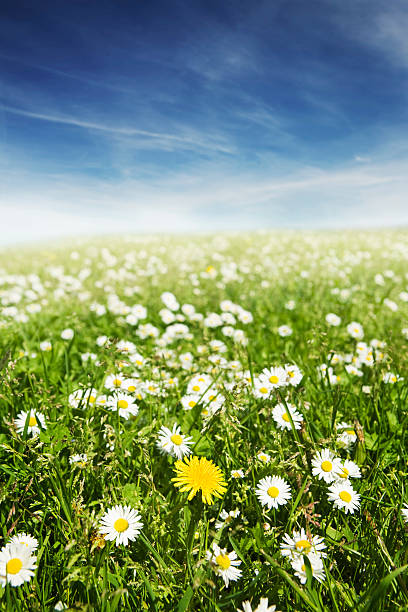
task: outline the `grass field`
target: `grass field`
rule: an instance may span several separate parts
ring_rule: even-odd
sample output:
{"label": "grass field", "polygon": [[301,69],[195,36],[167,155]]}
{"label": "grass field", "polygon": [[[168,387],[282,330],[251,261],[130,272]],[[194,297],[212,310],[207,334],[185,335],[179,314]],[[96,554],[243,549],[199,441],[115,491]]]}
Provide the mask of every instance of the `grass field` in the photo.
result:
{"label": "grass field", "polygon": [[103,612],[119,610],[195,611],[302,610],[408,610],[407,440],[408,232],[265,233],[191,237],[128,237],[79,242],[72,246],[13,249],[0,253],[0,490],[2,539],[0,543],[0,609],[36,611],[70,609]]}

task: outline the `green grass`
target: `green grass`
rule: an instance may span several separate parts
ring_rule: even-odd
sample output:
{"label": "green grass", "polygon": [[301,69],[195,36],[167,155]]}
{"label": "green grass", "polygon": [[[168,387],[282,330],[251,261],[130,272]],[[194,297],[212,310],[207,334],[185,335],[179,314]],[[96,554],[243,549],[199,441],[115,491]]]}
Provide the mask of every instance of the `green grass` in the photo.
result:
{"label": "green grass", "polygon": [[[408,303],[399,295],[408,289],[408,231],[334,233],[266,233],[201,237],[106,238],[67,246],[0,252],[0,479],[1,547],[16,533],[27,532],[39,540],[36,575],[21,587],[0,586],[0,610],[52,611],[59,600],[74,610],[112,612],[116,610],[199,611],[234,611],[249,599],[255,609],[261,596],[284,611],[316,610],[408,610],[408,529],[400,509],[407,502],[408,342],[401,329],[408,327]],[[74,407],[67,401],[73,390],[95,388],[103,394],[106,375],[120,371],[128,375],[138,368],[119,365],[124,359],[115,346],[120,339],[133,342],[146,361],[139,371],[140,379],[159,382],[164,376],[177,377],[179,384],[161,396],[148,395],[138,401],[139,415],[127,420],[101,406]],[[190,501],[173,484],[175,458],[160,453],[156,445],[159,428],[177,423],[193,440],[194,454],[213,460],[222,470],[229,486],[222,499],[207,507],[198,495]],[[191,335],[167,344],[172,356],[164,356],[156,338],[141,339],[136,332],[145,322],[156,326],[161,338],[166,328],[158,312],[165,307],[159,296],[166,290],[174,293],[180,305],[192,303],[199,314],[220,313],[220,301],[230,300],[253,314],[253,323],[236,322],[235,328],[245,330],[246,345],[199,321],[184,320]],[[361,497],[361,507],[349,515],[327,500],[327,484],[312,475],[311,464],[315,452],[328,447],[339,457],[352,459],[361,469],[362,477],[351,482]],[[210,340],[224,341],[226,362],[237,361],[253,380],[267,367],[296,363],[304,375],[299,385],[280,388],[268,400],[254,398],[251,386],[234,377],[234,371],[211,361]],[[323,538],[326,545],[325,580],[319,584],[306,564],[307,582],[303,586],[279,550],[283,535],[303,528]],[[144,526],[138,538],[127,546],[99,545],[96,537],[99,518],[114,504],[130,505],[140,513]],[[352,320],[363,325],[365,343],[375,338],[386,343],[372,367],[361,365],[362,377],[347,373],[342,363],[331,366],[340,379],[335,385],[317,371],[335,355],[356,354],[356,342],[345,329]],[[211,418],[203,418],[201,404],[186,412],[180,403],[190,379],[196,373],[209,372],[226,401]],[[258,481],[271,474],[285,477],[293,492],[289,503],[277,510],[264,508],[254,494]],[[214,542],[238,555],[242,577],[227,588],[204,556]],[[301,430],[279,430],[271,414],[277,401],[293,403],[304,416]],[[33,409],[45,415],[46,427],[37,437],[15,431],[17,413]],[[148,316],[136,326],[126,323],[126,314],[108,307],[109,295],[115,295],[126,305],[143,304]],[[338,446],[336,425],[345,421],[357,431],[358,441],[347,450]],[[221,510],[239,509],[240,515],[221,530],[214,529]],[[192,370],[182,369],[179,355],[190,351],[194,357]],[[70,456],[86,452],[88,459],[84,468],[69,464]],[[324,317],[332,311],[342,318],[339,327],[328,326]],[[14,315],[28,312],[33,304],[41,304],[41,311],[27,314],[27,321],[17,321]],[[293,329],[291,336],[281,338],[276,329],[285,323]],[[382,381],[388,371],[404,378],[392,385]],[[98,315],[91,307],[94,302],[106,306],[106,314]],[[272,457],[266,466],[256,458],[261,450]],[[60,339],[64,328],[74,329],[73,340]],[[106,334],[111,342],[99,348],[95,338]],[[97,361],[82,361],[81,354],[96,353]],[[230,478],[232,469],[246,472],[243,479]],[[53,350],[40,351],[40,343],[49,340]],[[383,299],[395,301],[399,310],[393,311]],[[208,278],[207,266],[214,266],[216,278]],[[291,299],[296,303],[292,311],[285,306]]]}

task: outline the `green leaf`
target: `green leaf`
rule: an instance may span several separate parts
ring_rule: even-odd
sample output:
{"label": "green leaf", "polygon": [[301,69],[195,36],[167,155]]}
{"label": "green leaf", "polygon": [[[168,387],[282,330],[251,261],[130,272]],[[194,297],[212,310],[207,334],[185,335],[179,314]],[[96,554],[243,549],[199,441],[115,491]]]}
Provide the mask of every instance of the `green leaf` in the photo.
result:
{"label": "green leaf", "polygon": [[193,596],[193,591],[190,585],[189,585],[185,591],[182,598],[179,603],[177,610],[177,612],[184,612],[186,611]]}

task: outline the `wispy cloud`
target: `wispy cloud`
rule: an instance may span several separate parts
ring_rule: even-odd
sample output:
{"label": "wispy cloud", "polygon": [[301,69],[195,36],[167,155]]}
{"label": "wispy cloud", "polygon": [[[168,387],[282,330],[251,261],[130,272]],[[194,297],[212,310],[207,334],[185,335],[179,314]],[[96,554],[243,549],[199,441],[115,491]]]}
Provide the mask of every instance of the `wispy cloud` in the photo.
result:
{"label": "wispy cloud", "polygon": [[197,137],[195,138],[157,132],[152,132],[132,127],[112,126],[102,124],[67,116],[59,116],[24,110],[4,105],[0,105],[1,110],[17,115],[48,122],[61,124],[83,128],[89,130],[93,130],[105,132],[116,135],[129,136],[127,137],[138,136],[150,139],[156,142],[158,147],[171,145],[187,149],[207,149],[223,153],[229,154],[233,153],[233,149],[222,144],[212,141],[208,141],[203,138]]}
{"label": "wispy cloud", "polygon": [[408,68],[408,10],[406,0],[395,0],[391,2],[385,2],[378,0],[363,1],[359,3],[353,3],[352,11],[349,3],[338,0],[334,3],[330,0],[325,1],[330,10],[328,14],[331,21],[342,30],[344,36],[369,49],[379,52],[379,62],[385,60],[401,68]]}

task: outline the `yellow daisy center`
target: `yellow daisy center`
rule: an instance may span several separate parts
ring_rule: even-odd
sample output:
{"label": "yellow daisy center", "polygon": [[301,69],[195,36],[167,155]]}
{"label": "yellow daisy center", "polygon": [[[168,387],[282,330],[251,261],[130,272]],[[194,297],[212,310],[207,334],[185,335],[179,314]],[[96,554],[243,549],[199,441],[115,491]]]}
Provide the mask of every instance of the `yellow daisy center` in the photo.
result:
{"label": "yellow daisy center", "polygon": [[188,405],[192,408],[196,405],[196,402],[192,400],[190,400]]}
{"label": "yellow daisy center", "polygon": [[351,429],[347,430],[346,429],[346,433],[351,436],[354,436],[355,435],[355,431]]}
{"label": "yellow daisy center", "polygon": [[311,547],[311,545],[309,541],[305,540],[298,540],[295,545],[297,549],[303,549],[308,552]]}
{"label": "yellow daisy center", "polygon": [[289,371],[288,373],[287,371],[288,376],[291,378],[293,378],[295,374],[293,371]]}
{"label": "yellow daisy center", "polygon": [[322,462],[321,467],[324,472],[328,472],[332,471],[332,467],[333,467],[331,462],[327,460]]}
{"label": "yellow daisy center", "polygon": [[178,434],[173,434],[170,439],[174,444],[178,446],[182,444],[182,436]]}
{"label": "yellow daisy center", "polygon": [[347,468],[343,467],[342,470],[342,472],[338,475],[342,478],[347,478],[349,474],[349,470],[348,472]]}
{"label": "yellow daisy center", "polygon": [[287,413],[285,412],[286,413],[282,414],[282,419],[287,422],[290,422],[290,419]]}
{"label": "yellow daisy center", "polygon": [[31,416],[29,420],[29,427],[35,427],[37,425],[37,421],[35,417],[33,416]]}
{"label": "yellow daisy center", "polygon": [[261,387],[259,390],[261,393],[266,394],[268,393],[268,389],[265,387]]}
{"label": "yellow daisy center", "polygon": [[196,392],[200,391],[200,387],[198,385],[194,385],[192,388],[193,391]]}
{"label": "yellow daisy center", "polygon": [[123,409],[129,408],[128,407],[129,403],[125,400],[121,399],[122,400],[119,400],[117,404],[118,408]]}
{"label": "yellow daisy center", "polygon": [[120,387],[122,383],[122,381],[120,379],[116,378],[113,381],[113,385],[116,387]]}
{"label": "yellow daisy center", "polygon": [[267,493],[270,497],[275,498],[279,496],[279,490],[277,487],[273,486],[272,486],[268,488]]}
{"label": "yellow daisy center", "polygon": [[96,399],[96,397],[92,395],[89,398],[89,403],[95,403]]}
{"label": "yellow daisy center", "polygon": [[129,524],[127,520],[123,518],[120,518],[115,521],[114,525],[113,525],[115,530],[120,533],[124,532],[127,528],[128,528]]}
{"label": "yellow daisy center", "polygon": [[279,382],[279,378],[275,375],[272,375],[269,379],[269,380],[272,384],[276,384]]}
{"label": "yellow daisy center", "polygon": [[351,494],[347,491],[341,491],[339,494],[340,499],[345,502],[348,503],[350,502],[352,498]]}
{"label": "yellow daisy center", "polygon": [[231,563],[231,562],[228,556],[220,554],[216,558],[216,562],[223,570],[227,570],[230,567]]}
{"label": "yellow daisy center", "polygon": [[23,564],[20,558],[13,558],[7,562],[6,569],[6,573],[14,575],[19,573],[22,568]]}
{"label": "yellow daisy center", "polygon": [[213,504],[213,496],[220,497],[225,493],[227,486],[220,468],[204,457],[193,456],[185,459],[185,462],[178,460],[175,464],[176,477],[172,479],[176,487],[180,487],[181,492],[189,491],[188,501],[192,499],[198,491],[202,491],[202,498],[204,503]]}
{"label": "yellow daisy center", "polygon": [[128,391],[132,393],[135,391],[136,391],[136,387],[133,385],[131,385],[128,387]]}
{"label": "yellow daisy center", "polygon": [[306,571],[306,567],[305,564],[302,564],[301,569],[304,573]]}

